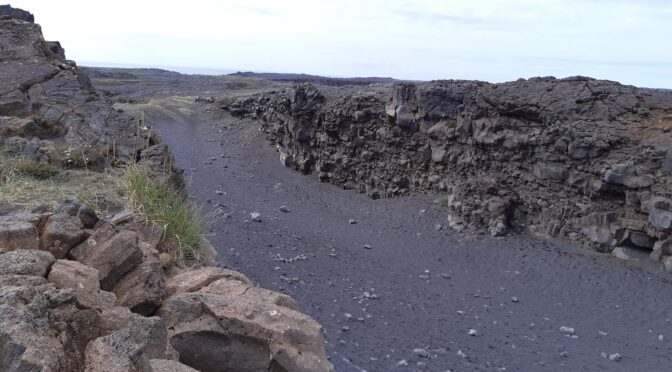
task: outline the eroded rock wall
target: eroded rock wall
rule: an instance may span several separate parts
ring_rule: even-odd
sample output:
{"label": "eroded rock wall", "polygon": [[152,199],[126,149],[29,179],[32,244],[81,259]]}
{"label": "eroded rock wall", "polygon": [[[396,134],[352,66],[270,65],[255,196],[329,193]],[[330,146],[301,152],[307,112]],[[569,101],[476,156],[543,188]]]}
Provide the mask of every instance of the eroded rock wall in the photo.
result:
{"label": "eroded rock wall", "polygon": [[472,81],[446,81],[388,86],[373,85],[363,90],[323,88],[319,90],[309,84],[297,84],[288,89],[223,100],[217,104],[234,116],[259,120],[278,149],[282,163],[305,173],[316,173],[321,180],[364,192],[374,197],[390,197],[417,192],[434,191],[444,193],[443,203],[450,209],[451,223],[456,227],[485,227],[494,235],[504,234],[511,229],[529,227],[534,231],[581,241],[602,250],[608,250],[617,245],[632,245],[656,251],[661,244],[668,244],[672,230],[670,223],[672,195],[672,95],[669,91],[645,90],[608,81],[579,77],[560,79],[549,77],[494,84]]}
{"label": "eroded rock wall", "polygon": [[[8,151],[25,158],[66,167],[87,167],[91,169],[101,169],[110,165],[131,163],[137,161],[151,163],[174,163],[170,158],[170,154],[153,146],[161,146],[160,139],[154,135],[136,118],[117,111],[95,91],[88,77],[73,61],[66,59],[64,50],[59,43],[45,40],[40,27],[29,12],[3,5],[0,9],[0,100],[0,141]],[[160,155],[160,159],[147,160],[149,154]],[[170,180],[180,186],[179,176]],[[175,166],[170,173],[180,173]],[[166,167],[156,167],[162,170]]]}

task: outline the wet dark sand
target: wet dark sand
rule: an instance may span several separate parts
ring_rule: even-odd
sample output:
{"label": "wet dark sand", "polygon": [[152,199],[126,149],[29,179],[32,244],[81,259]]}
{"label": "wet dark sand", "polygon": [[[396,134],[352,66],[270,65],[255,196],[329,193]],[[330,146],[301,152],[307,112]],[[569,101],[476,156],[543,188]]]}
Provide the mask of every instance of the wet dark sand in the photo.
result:
{"label": "wet dark sand", "polygon": [[[432,202],[438,196],[428,195],[374,201],[364,195],[319,182],[314,176],[304,176],[280,165],[277,154],[254,124],[240,126],[226,120],[211,124],[205,115],[181,115],[151,123],[163,134],[190,182],[189,192],[206,212],[215,212],[217,202],[226,205],[220,209],[231,217],[209,218],[214,235],[211,240],[223,265],[243,272],[261,286],[289,294],[300,302],[302,310],[316,318],[326,329],[328,355],[338,371],[391,371],[395,370],[460,371],[486,370],[529,371],[672,371],[672,287],[669,276],[565,243],[526,236],[494,238],[479,232],[456,232],[446,227],[437,231],[436,224],[446,225],[445,210]],[[575,338],[560,331],[563,326],[575,328]],[[250,212],[261,212],[261,222],[250,221]],[[620,362],[600,356],[621,353]],[[470,328],[476,330],[477,336],[469,335]],[[285,205],[291,212],[279,211]]]}

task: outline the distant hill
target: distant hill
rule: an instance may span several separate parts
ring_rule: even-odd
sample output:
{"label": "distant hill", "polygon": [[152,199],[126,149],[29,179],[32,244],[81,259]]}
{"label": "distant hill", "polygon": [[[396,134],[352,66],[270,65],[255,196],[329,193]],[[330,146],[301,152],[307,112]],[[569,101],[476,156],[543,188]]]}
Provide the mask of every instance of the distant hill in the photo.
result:
{"label": "distant hill", "polygon": [[229,75],[232,76],[258,78],[281,82],[308,82],[318,84],[334,86],[357,85],[365,85],[377,83],[390,83],[399,82],[400,80],[388,77],[364,77],[342,78],[327,77],[323,76],[305,74],[283,73],[265,73],[251,72],[237,72]]}

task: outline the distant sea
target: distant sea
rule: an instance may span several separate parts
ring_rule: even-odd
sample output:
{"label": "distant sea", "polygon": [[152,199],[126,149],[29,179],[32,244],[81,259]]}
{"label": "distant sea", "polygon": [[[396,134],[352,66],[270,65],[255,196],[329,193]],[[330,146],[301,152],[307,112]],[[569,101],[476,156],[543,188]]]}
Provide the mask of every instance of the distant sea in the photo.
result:
{"label": "distant sea", "polygon": [[147,65],[125,64],[104,62],[86,61],[79,61],[78,65],[82,66],[95,67],[127,68],[157,68],[186,74],[203,75],[223,75],[237,72],[239,70],[211,68],[187,67],[171,66]]}

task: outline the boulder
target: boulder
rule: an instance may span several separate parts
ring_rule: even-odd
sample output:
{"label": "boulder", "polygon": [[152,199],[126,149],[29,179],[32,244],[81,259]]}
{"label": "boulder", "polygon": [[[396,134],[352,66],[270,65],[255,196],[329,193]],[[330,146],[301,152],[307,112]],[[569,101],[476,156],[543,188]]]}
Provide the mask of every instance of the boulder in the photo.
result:
{"label": "boulder", "polygon": [[84,227],[89,229],[94,227],[99,220],[98,217],[93,209],[74,200],[66,200],[60,204],[53,210],[57,214],[61,213],[66,214],[71,216],[79,218]]}
{"label": "boulder", "polygon": [[167,279],[166,284],[166,291],[168,295],[187,292],[195,292],[215,281],[223,278],[239,281],[251,285],[253,284],[244,274],[223,268],[215,267],[203,267],[203,268],[187,270],[172,277]]}
{"label": "boulder", "polygon": [[116,371],[122,372],[151,371],[150,359],[164,359],[167,345],[166,330],[164,322],[158,317],[145,318],[137,317],[127,327],[114,332],[106,336],[99,337],[88,344],[85,354],[85,371],[90,372],[107,372],[112,368]]}
{"label": "boulder", "polygon": [[99,274],[100,285],[103,290],[108,291],[112,290],[117,282],[127,273],[134,269],[142,261],[142,252],[138,245],[138,236],[136,232],[130,231],[122,231],[100,244],[88,245],[81,245],[75,248],[71,254],[75,259],[98,270]]}
{"label": "boulder", "polygon": [[16,216],[9,215],[7,216],[0,216],[0,253],[20,249],[39,249],[39,234],[37,226],[31,222]]}
{"label": "boulder", "polygon": [[48,281],[52,283],[59,288],[71,288],[75,290],[78,306],[85,308],[103,308],[113,306],[115,302],[116,298],[114,294],[101,292],[99,284],[99,275],[98,270],[76,261],[60,259],[56,261],[49,272]]}
{"label": "boulder", "polygon": [[324,340],[321,326],[308,316],[295,310],[295,302],[284,295],[258,292],[259,288],[253,287],[238,280],[220,279],[199,292],[174,294],[165,300],[159,312],[168,325],[170,345],[179,353],[180,362],[201,371],[296,371],[333,371],[333,367],[328,361],[324,352]]}
{"label": "boulder", "polygon": [[65,258],[72,248],[83,242],[88,237],[87,233],[83,229],[83,225],[78,217],[71,216],[67,214],[62,213],[52,215],[47,221],[41,236],[41,249],[50,251],[57,258]]}
{"label": "boulder", "polygon": [[140,245],[148,245],[142,248],[143,254],[142,262],[122,277],[114,286],[113,291],[116,295],[118,300],[118,304],[128,307],[134,312],[147,316],[153,314],[160,305],[165,293],[165,280],[161,263],[159,257],[159,252],[152,248],[146,242]]}
{"label": "boulder", "polygon": [[0,287],[11,286],[37,286],[47,284],[47,280],[42,276],[27,275],[15,274],[0,274]]}
{"label": "boulder", "polygon": [[46,276],[49,269],[55,261],[54,256],[48,252],[36,250],[16,250],[0,254],[0,275],[16,275],[39,276],[43,277]]}
{"label": "boulder", "polygon": [[672,256],[672,238],[669,239],[661,240],[655,242],[651,251],[650,258],[656,261],[658,261],[661,257]]}
{"label": "boulder", "polygon": [[654,197],[651,202],[649,210],[648,220],[652,225],[658,229],[663,230],[672,231],[672,199],[661,197]]}
{"label": "boulder", "polygon": [[200,289],[199,292],[209,293],[227,296],[234,296],[244,301],[265,303],[272,304],[294,310],[298,312],[299,308],[298,303],[291,297],[281,293],[258,287],[252,285],[238,280],[227,278],[214,281],[207,286]]}
{"label": "boulder", "polygon": [[163,359],[150,359],[150,365],[153,372],[199,372],[194,369],[176,361]]}
{"label": "boulder", "polygon": [[65,354],[64,344],[55,337],[60,331],[54,328],[57,324],[68,323],[76,310],[73,305],[75,296],[74,291],[67,289],[57,289],[51,284],[37,285],[23,284],[16,285],[9,285],[0,287],[0,331],[0,367],[6,371],[58,371],[77,370],[76,361],[72,358]]}

